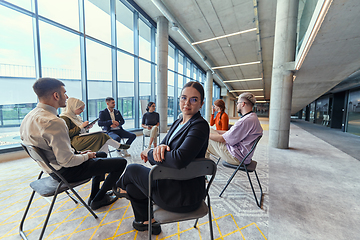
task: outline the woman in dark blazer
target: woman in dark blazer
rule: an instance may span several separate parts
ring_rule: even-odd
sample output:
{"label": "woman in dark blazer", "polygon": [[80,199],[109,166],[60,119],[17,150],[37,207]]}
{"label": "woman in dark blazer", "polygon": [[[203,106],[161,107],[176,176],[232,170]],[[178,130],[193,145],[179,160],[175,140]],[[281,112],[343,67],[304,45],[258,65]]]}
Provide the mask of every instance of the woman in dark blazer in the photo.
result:
{"label": "woman in dark blazer", "polygon": [[[175,121],[160,145],[152,150],[146,149],[140,154],[145,163],[160,165],[178,169],[183,168],[196,159],[205,157],[209,136],[209,126],[206,120],[202,118],[199,111],[203,104],[204,96],[204,91],[202,85],[197,82],[188,82],[182,89],[180,100],[180,108],[183,114],[183,117]],[[193,211],[199,207],[205,196],[205,177],[200,177],[193,179],[184,181],[168,180],[158,180],[152,196],[155,203],[162,208],[169,211],[184,213]],[[151,169],[139,164],[132,164],[127,167],[125,172],[118,182],[118,189],[114,192],[120,197],[128,197],[131,202],[135,217],[133,223],[133,227],[139,231],[144,231],[148,229],[148,206],[147,202],[148,182],[148,175]],[[152,233],[156,235],[161,233],[161,225],[155,222],[152,228]]]}

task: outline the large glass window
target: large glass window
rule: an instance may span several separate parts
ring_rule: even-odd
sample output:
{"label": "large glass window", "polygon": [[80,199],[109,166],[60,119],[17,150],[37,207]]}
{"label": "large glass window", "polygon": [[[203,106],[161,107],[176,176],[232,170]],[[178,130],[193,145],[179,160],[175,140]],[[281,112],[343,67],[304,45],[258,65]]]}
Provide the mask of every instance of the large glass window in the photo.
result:
{"label": "large glass window", "polygon": [[310,105],[310,111],[309,122],[314,123],[315,115],[315,102],[312,102]]}
{"label": "large glass window", "polygon": [[[139,36],[134,36],[134,9],[130,9],[120,1],[115,1],[115,9],[111,9],[110,1],[84,0],[84,8],[79,8],[79,1],[70,0],[58,1],[37,0],[38,11],[33,11],[32,0],[7,0],[12,4],[34,13],[30,16],[12,9],[0,4],[0,83],[4,90],[0,98],[0,123],[1,133],[6,132],[6,136],[0,133],[0,152],[3,147],[20,142],[19,133],[19,127],[24,116],[37,105],[37,98],[31,89],[39,71],[39,76],[57,78],[64,82],[69,96],[81,99],[87,104],[84,114],[91,120],[98,116],[98,112],[106,107],[105,98],[117,91],[116,103],[125,120],[124,129],[135,129],[135,111],[140,112],[140,106],[135,106],[135,99],[145,100],[156,99],[156,83],[157,71],[151,71],[156,65],[156,46],[150,44],[154,41],[152,27],[143,16],[139,15]],[[179,113],[174,112],[174,104],[178,104],[178,97],[184,84],[192,78],[199,79],[200,69],[192,69],[194,65],[183,53],[179,53],[179,59],[175,62],[175,54],[179,51],[169,42],[168,105],[168,123],[172,123]],[[111,11],[115,12],[116,37],[117,59],[113,59],[112,49],[108,46],[111,42]],[[139,38],[139,56],[133,56],[134,51],[134,37]],[[79,17],[84,13],[84,33],[77,33],[83,29],[79,27]],[[139,76],[139,93],[135,92],[135,76]],[[39,28],[34,24],[35,12],[39,13]],[[135,68],[134,58],[140,57],[139,68]],[[151,54],[151,47],[155,47],[155,59]],[[151,91],[155,82],[155,96],[151,96]],[[116,70],[118,79],[114,80],[112,74]],[[112,69],[113,61],[117,61],[116,69]],[[49,19],[54,22],[43,21],[43,17]],[[152,83],[151,74],[156,76]],[[82,75],[82,70],[86,70],[86,75]],[[83,50],[81,45],[85,38]],[[41,70],[34,67],[41,66]],[[33,36],[34,32],[39,38]],[[84,55],[80,55],[84,49]],[[87,99],[82,98],[87,95]]]}
{"label": "large glass window", "polygon": [[297,51],[299,50],[303,42],[305,34],[308,28],[315,9],[317,4],[318,0],[302,0],[304,1],[299,1],[298,15],[297,34]]}
{"label": "large glass window", "polygon": [[135,113],[132,109],[135,107],[134,102],[134,57],[120,52],[118,52],[117,56],[117,65],[118,87],[118,109],[122,114],[125,120],[124,128],[135,128]]}
{"label": "large glass window", "polygon": [[[145,61],[140,60],[139,65],[139,90],[140,100],[145,100],[148,102],[150,101],[151,95],[151,64]],[[141,112],[141,108],[140,110],[140,118],[142,118],[143,113]]]}
{"label": "large glass window", "polygon": [[180,74],[184,74],[183,69],[184,69],[183,64],[184,59],[183,55],[179,53],[178,62],[178,71]]}
{"label": "large glass window", "polygon": [[29,0],[6,0],[9,2],[13,4],[23,8],[29,11],[32,11],[31,2],[33,1]]}
{"label": "large glass window", "polygon": [[167,120],[168,124],[169,124],[173,123],[174,119],[174,107],[173,109],[174,103],[174,74],[172,71],[168,71],[168,107],[167,116],[168,116]]}
{"label": "large glass window", "polygon": [[139,36],[140,34],[139,43],[139,56],[148,60],[151,60],[151,28],[147,25],[140,19],[139,22]]}
{"label": "large glass window", "polygon": [[347,127],[347,132],[358,135],[360,136],[360,90],[356,90],[358,91],[353,91],[349,93],[348,104]]}
{"label": "large glass window", "polygon": [[191,74],[191,65],[190,61],[187,61],[186,68],[186,75],[188,78],[187,77],[186,82],[189,82],[191,77],[192,77]]}
{"label": "large glass window", "polygon": [[111,49],[95,42],[88,40],[86,41],[87,63],[87,74],[88,96],[88,107],[89,119],[92,120],[98,117],[99,111],[103,109],[106,97],[112,96],[112,85],[111,62]]}
{"label": "large glass window", "polygon": [[40,34],[41,51],[42,67],[42,77],[54,77],[65,82],[67,93],[69,97],[75,97],[81,99],[81,77],[80,54],[80,45],[79,36],[70,33],[66,31],[43,22],[39,22]]}
{"label": "large glass window", "polygon": [[316,116],[315,123],[320,124],[324,124],[325,126],[325,121],[328,122],[329,120],[329,97],[327,96],[328,97],[323,97],[317,100],[316,103]]}
{"label": "large glass window", "polygon": [[175,52],[174,48],[169,45],[168,48],[168,69],[175,70]]}
{"label": "large glass window", "polygon": [[53,1],[45,0],[38,0],[39,15],[41,15],[76,30],[79,30],[79,16],[78,1],[70,0]]}
{"label": "large glass window", "polygon": [[[36,96],[31,89],[36,77],[33,45],[32,28],[32,18],[2,6],[0,6],[0,83],[2,92],[0,96],[0,124],[1,132],[6,134],[0,134],[0,149],[4,146],[20,143],[19,128],[22,120],[28,112],[36,106],[37,100]],[[15,4],[17,1],[11,1]]]}
{"label": "large glass window", "polygon": [[111,38],[110,5],[110,1],[96,1],[96,5],[93,1],[87,0],[84,1],[85,11],[85,23],[86,27],[85,28],[86,34],[110,44],[111,42]]}
{"label": "large glass window", "polygon": [[116,27],[117,43],[117,47],[132,53],[134,52],[133,27],[133,12],[131,11],[119,1],[116,1]]}

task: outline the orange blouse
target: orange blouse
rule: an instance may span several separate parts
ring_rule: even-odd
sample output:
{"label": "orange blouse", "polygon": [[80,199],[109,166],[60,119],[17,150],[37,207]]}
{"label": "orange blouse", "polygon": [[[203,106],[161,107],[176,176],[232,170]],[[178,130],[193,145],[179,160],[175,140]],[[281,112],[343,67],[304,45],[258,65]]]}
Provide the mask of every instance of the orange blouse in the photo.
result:
{"label": "orange blouse", "polygon": [[210,124],[212,127],[215,123],[216,127],[216,130],[226,130],[227,132],[228,128],[229,120],[228,115],[224,112],[221,117],[221,121],[220,118],[220,116],[221,112],[218,112],[215,118],[214,119],[214,114],[211,114]]}

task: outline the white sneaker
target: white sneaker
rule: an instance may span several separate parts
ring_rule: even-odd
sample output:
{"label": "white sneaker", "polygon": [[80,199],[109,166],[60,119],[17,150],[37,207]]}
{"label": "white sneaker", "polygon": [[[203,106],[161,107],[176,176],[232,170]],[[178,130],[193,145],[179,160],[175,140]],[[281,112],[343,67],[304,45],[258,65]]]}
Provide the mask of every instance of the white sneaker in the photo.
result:
{"label": "white sneaker", "polygon": [[131,154],[128,153],[126,149],[122,149],[124,150],[121,150],[121,154],[125,157],[131,157]]}

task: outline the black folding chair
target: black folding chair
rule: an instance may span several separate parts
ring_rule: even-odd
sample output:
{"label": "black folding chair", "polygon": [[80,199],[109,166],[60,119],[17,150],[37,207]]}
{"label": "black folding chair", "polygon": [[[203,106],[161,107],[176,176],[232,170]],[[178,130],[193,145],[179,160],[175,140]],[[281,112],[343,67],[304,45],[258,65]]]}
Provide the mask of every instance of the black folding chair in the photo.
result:
{"label": "black folding chair", "polygon": [[27,240],[27,237],[23,229],[23,226],[28,212],[33,199],[36,192],[44,197],[49,197],[53,196],[43,227],[40,235],[39,239],[42,239],[55,202],[57,197],[60,193],[64,192],[77,204],[77,200],[69,194],[68,189],[73,193],[83,206],[85,206],[92,215],[96,218],[98,218],[97,216],[89,206],[84,201],[73,188],[86,183],[90,181],[91,178],[78,182],[73,183],[69,183],[64,179],[62,175],[57,172],[50,164],[48,160],[42,150],[38,147],[21,144],[24,149],[31,158],[35,161],[41,165],[46,165],[61,181],[59,182],[50,176],[42,178],[40,177],[44,174],[42,170],[39,175],[37,180],[30,183],[30,186],[33,190],[27,206],[22,219],[20,223],[20,227],[19,232],[22,238]]}
{"label": "black folding chair", "polygon": [[[211,211],[209,191],[212,182],[216,174],[217,166],[212,160],[204,158],[200,158],[202,159],[197,159],[184,168],[178,169],[171,168],[155,165],[151,170],[149,176],[148,208],[149,212],[149,240],[151,240],[152,230],[152,225],[151,212],[153,212],[153,216],[156,221],[161,224],[183,221],[191,220],[192,219],[196,219],[194,226],[195,229],[197,224],[198,219],[208,214],[209,218],[209,223],[211,239],[214,240],[213,233]],[[163,209],[158,206],[153,206],[151,191],[154,180],[165,179],[182,180],[186,180],[204,176],[204,182],[206,174],[212,176],[206,187],[205,197],[200,207],[196,210],[192,212],[186,213],[176,213],[167,211]],[[204,202],[207,196],[207,204]]]}
{"label": "black folding chair", "polygon": [[[250,164],[244,164],[244,162],[247,158],[255,149],[258,143],[262,136],[259,136],[254,142],[252,147],[249,153],[244,157],[239,165],[234,165],[229,163],[225,161],[222,162],[224,167],[232,168],[236,169],[228,180],[227,183],[220,194],[219,197],[221,197],[223,193],[226,189],[234,177],[236,173],[240,170],[246,172],[252,191],[257,204],[260,209],[262,207],[261,206],[263,198],[263,194],[261,184],[258,177],[256,170],[257,162],[253,160],[252,159]],[[260,201],[258,201],[252,182],[250,177],[249,172],[254,172],[260,189]],[[220,159],[220,157],[217,158],[216,156],[214,157],[218,159],[217,164],[219,163]]]}

